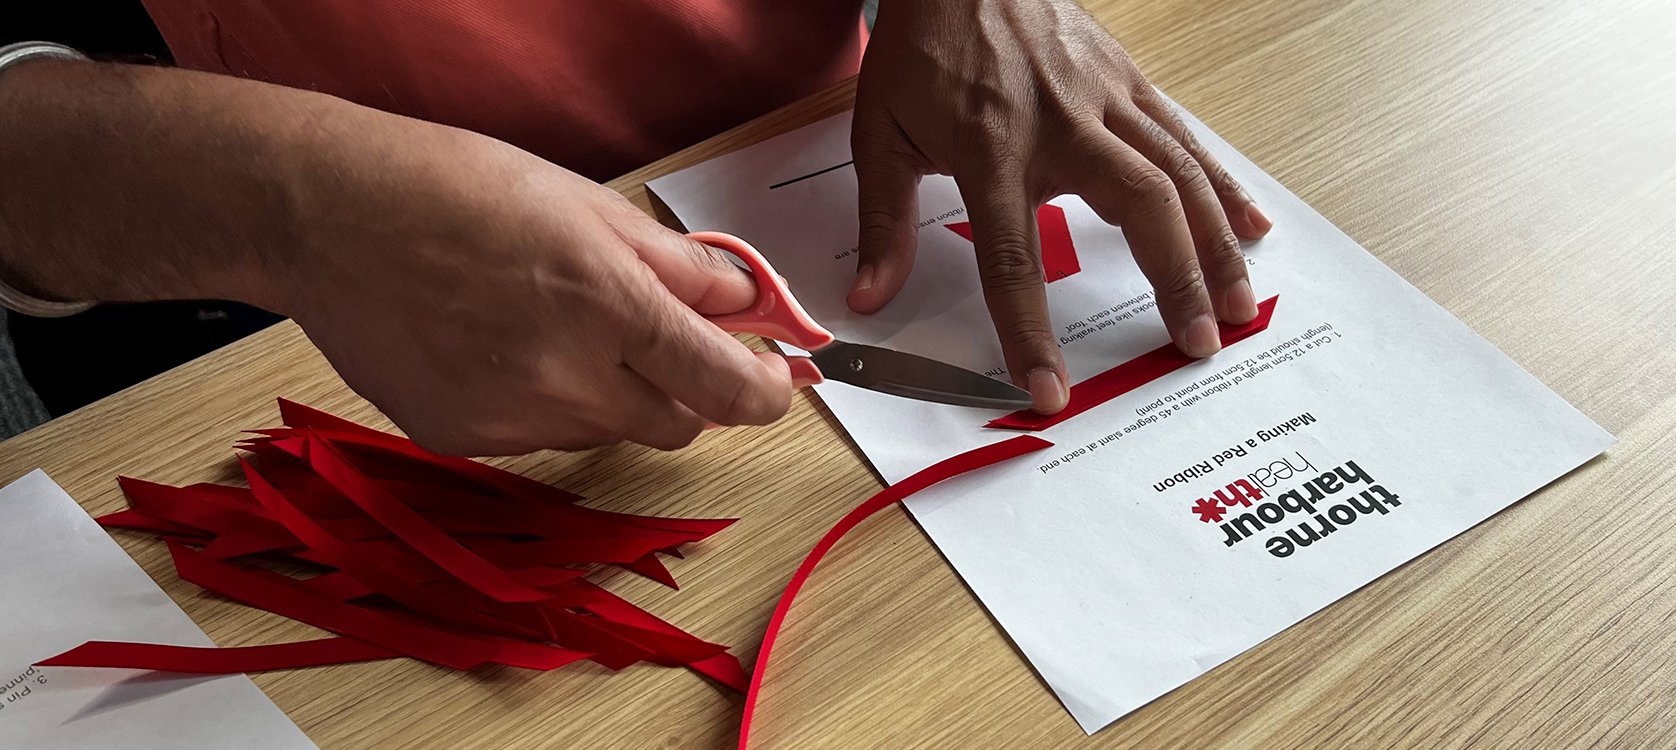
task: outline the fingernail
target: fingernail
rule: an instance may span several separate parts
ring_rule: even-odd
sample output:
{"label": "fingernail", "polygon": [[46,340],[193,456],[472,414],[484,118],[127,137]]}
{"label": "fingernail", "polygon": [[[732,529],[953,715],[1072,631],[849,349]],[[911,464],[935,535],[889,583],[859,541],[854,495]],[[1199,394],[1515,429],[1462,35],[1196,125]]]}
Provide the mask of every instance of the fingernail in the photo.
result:
{"label": "fingernail", "polygon": [[1259,232],[1266,232],[1273,227],[1273,221],[1259,208],[1255,202],[1247,203],[1245,211],[1247,219]]}
{"label": "fingernail", "polygon": [[1254,293],[1248,279],[1240,279],[1230,286],[1225,294],[1225,309],[1230,318],[1229,323],[1245,323],[1255,318],[1258,313]]}
{"label": "fingernail", "polygon": [[1048,368],[1038,368],[1030,372],[1027,378],[1027,386],[1032,398],[1032,410],[1044,414],[1053,414],[1062,410],[1068,402],[1068,393],[1065,385],[1056,372]]}
{"label": "fingernail", "polygon": [[875,279],[875,268],[870,265],[859,268],[851,291],[864,291],[872,287]]}
{"label": "fingernail", "polygon": [[1185,335],[1185,353],[1193,357],[1207,357],[1217,352],[1221,348],[1219,335],[1216,323],[1211,315],[1205,314],[1197,317],[1188,325]]}

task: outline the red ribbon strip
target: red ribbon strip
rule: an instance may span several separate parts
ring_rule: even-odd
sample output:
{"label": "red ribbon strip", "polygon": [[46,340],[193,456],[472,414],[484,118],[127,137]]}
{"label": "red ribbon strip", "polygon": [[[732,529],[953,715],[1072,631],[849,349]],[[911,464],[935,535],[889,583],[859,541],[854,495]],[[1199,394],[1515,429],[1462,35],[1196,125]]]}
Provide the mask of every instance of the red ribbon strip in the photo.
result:
{"label": "red ribbon strip", "polygon": [[802,586],[823,557],[838,541],[863,520],[921,490],[952,477],[1051,446],[1048,441],[1032,436],[1019,436],[966,452],[934,464],[879,492],[846,514],[823,536],[795,571],[782,594],[768,623],[748,687],[740,730],[739,749],[746,750],[755,706],[772,651],[784,619]]}
{"label": "red ribbon strip", "polygon": [[537,632],[509,626],[500,619],[465,607],[460,599],[447,597],[417,585],[388,569],[377,559],[359,553],[292,505],[249,464],[241,459],[240,463],[256,498],[322,561],[368,586],[372,590],[418,612],[463,626],[513,636],[534,636]]}
{"label": "red ribbon strip", "polygon": [[253,672],[354,663],[401,657],[399,652],[347,637],[331,637],[308,641],[240,647],[194,647],[162,644],[91,641],[36,664],[51,667],[107,667],[209,674]]}
{"label": "red ribbon strip", "polygon": [[[1029,410],[1022,410],[988,422],[985,427],[1040,432],[1154,381],[1161,377],[1196,361],[1184,354],[1172,343],[1155,349],[1070,387],[1068,405],[1055,415],[1042,415]],[[1220,330],[1221,343],[1225,348],[1268,328],[1279,296],[1260,302],[1258,315],[1250,322],[1237,326],[1221,325]]]}
{"label": "red ribbon strip", "polygon": [[500,602],[533,602],[550,598],[548,593],[519,583],[504,571],[472,552],[358,471],[315,433],[306,441],[308,461],[317,474],[331,483],[346,497],[422,555],[474,589]]}
{"label": "red ribbon strip", "polygon": [[333,632],[389,648],[435,664],[465,670],[492,663],[542,670],[552,669],[590,656],[586,653],[517,640],[494,637],[451,628],[446,630],[432,623],[371,608],[342,603],[311,593],[296,579],[259,568],[239,568],[192,551],[182,545],[169,544],[175,566],[182,579],[229,598]]}

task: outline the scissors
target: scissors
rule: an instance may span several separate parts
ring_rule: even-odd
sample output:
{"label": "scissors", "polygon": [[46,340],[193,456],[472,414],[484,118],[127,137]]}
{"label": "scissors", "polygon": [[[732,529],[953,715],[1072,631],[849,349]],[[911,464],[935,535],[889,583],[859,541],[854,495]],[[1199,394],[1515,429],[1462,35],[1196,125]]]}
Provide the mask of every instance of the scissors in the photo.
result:
{"label": "scissors", "polygon": [[815,385],[828,379],[879,392],[912,399],[952,405],[1013,410],[1030,408],[1032,401],[1030,394],[1021,388],[948,363],[885,348],[841,341],[806,313],[784,281],[757,249],[737,236],[718,232],[689,233],[688,238],[726,252],[742,261],[753,277],[759,293],[754,304],[742,312],[705,317],[727,332],[756,334],[788,343],[810,352],[808,357],[786,356],[796,385]]}

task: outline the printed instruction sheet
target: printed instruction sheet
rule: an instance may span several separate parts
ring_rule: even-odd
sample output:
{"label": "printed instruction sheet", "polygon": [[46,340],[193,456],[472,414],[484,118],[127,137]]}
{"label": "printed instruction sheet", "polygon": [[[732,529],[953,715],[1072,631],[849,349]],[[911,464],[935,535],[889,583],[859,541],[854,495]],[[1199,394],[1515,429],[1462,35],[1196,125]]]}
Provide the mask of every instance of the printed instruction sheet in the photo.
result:
{"label": "printed instruction sheet", "polygon": [[[1544,486],[1605,450],[1613,438],[1383,264],[1184,111],[1195,132],[1275,221],[1271,234],[1246,246],[1256,299],[1277,298],[1268,328],[1040,433],[1056,448],[930,490],[908,501],[910,511],[1083,728],[1090,733],[1240,653]],[[856,188],[846,113],[652,182],[651,188],[689,228],[738,234],[764,252],[811,314],[843,340],[901,349],[1008,379],[983,301],[964,208],[951,178],[928,176],[921,185],[917,264],[900,297],[875,316],[856,315],[844,305],[856,264]],[[1064,195],[1040,213],[1051,311],[1074,384],[1170,343],[1151,296],[1120,231],[1101,222],[1079,198]],[[816,390],[886,481],[895,482],[935,461],[1016,434],[984,426],[1001,412],[921,403],[828,382]]]}

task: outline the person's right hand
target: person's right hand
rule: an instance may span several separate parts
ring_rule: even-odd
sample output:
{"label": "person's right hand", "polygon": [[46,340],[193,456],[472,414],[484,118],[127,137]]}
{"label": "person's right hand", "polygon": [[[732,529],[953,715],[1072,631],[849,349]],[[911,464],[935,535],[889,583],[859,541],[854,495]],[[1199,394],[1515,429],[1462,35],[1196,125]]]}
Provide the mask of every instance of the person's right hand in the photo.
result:
{"label": "person's right hand", "polygon": [[281,282],[269,304],[295,319],[353,389],[375,404],[422,446],[444,453],[480,455],[594,447],[627,440],[666,450],[686,446],[710,423],[767,424],[787,412],[793,388],[784,358],[756,353],[700,316],[744,310],[755,298],[754,282],[721,254],[659,225],[614,192],[501,142],[467,132],[380,114],[367,115],[374,124],[326,123],[320,152],[310,151],[286,181],[301,247],[266,271]]}

